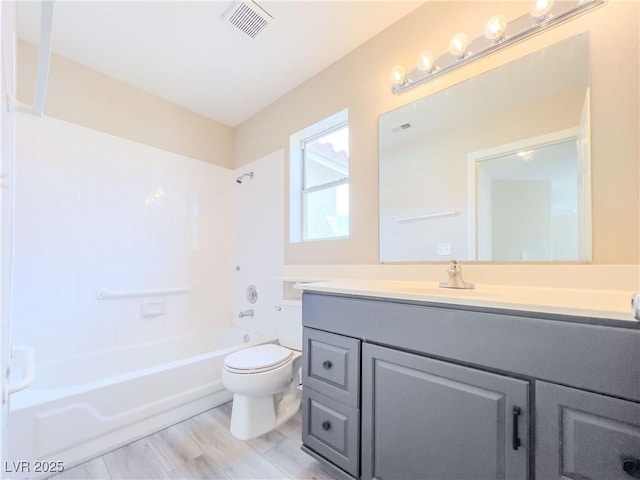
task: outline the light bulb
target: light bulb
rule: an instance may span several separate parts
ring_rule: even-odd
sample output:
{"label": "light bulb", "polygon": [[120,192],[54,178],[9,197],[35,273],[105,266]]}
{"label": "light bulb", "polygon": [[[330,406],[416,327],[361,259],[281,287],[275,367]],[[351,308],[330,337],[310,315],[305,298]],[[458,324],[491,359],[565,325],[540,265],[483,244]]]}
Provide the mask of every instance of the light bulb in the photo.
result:
{"label": "light bulb", "polygon": [[499,41],[503,38],[507,23],[504,15],[499,14],[494,16],[489,19],[485,27],[485,36],[490,40]]}
{"label": "light bulb", "polygon": [[524,151],[521,151],[516,154],[521,158],[523,162],[529,162],[533,159],[535,151],[533,150],[528,150]]}
{"label": "light bulb", "polygon": [[541,19],[545,18],[551,9],[554,3],[554,0],[536,0],[534,4],[530,10],[530,14],[536,19]]}
{"label": "light bulb", "polygon": [[405,71],[403,67],[401,66],[397,66],[392,69],[390,74],[392,83],[394,86],[398,86],[404,84],[405,82]]}
{"label": "light bulb", "polygon": [[417,61],[417,68],[422,71],[429,73],[433,72],[435,64],[435,57],[432,51],[426,50],[419,55]]}
{"label": "light bulb", "polygon": [[454,56],[459,58],[463,58],[467,50],[468,44],[468,36],[464,33],[459,33],[452,37],[449,43],[449,52]]}

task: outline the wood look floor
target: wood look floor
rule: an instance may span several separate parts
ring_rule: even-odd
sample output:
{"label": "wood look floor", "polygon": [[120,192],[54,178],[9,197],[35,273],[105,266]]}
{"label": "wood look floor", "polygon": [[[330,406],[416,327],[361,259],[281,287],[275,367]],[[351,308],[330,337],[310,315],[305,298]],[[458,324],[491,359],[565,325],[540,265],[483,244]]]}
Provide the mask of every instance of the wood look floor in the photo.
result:
{"label": "wood look floor", "polygon": [[274,479],[334,479],[321,464],[301,451],[301,418],[299,413],[279,428],[260,437],[246,442],[240,441],[229,433],[231,402],[194,417],[63,472],[51,478],[57,480],[98,480],[189,479],[246,479],[251,480]]}

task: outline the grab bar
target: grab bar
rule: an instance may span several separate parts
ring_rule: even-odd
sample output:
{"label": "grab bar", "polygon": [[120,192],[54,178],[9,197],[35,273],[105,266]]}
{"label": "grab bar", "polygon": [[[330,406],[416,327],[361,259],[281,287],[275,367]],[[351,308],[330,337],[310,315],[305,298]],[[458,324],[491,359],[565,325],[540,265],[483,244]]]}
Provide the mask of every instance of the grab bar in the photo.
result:
{"label": "grab bar", "polygon": [[35,353],[33,347],[20,345],[22,346],[13,346],[12,359],[17,354],[22,354],[25,358],[22,370],[22,380],[16,383],[8,385],[8,393],[12,394],[22,390],[30,386],[33,382],[35,378]]}
{"label": "grab bar", "polygon": [[443,217],[450,216],[457,216],[460,212],[456,210],[452,210],[454,211],[449,211],[418,216],[401,218],[396,219],[396,221],[401,223],[404,222],[427,219]]}
{"label": "grab bar", "polygon": [[183,287],[160,289],[134,290],[126,291],[111,291],[107,289],[101,289],[96,292],[96,298],[99,299],[125,298],[134,297],[142,297],[155,296],[170,295],[188,293],[191,291],[191,285],[188,284]]}

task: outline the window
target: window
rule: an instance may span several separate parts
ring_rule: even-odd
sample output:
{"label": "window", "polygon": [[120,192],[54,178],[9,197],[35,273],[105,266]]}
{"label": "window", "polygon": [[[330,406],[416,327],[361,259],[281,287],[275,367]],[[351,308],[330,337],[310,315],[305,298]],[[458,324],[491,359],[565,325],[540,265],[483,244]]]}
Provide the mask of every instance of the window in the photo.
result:
{"label": "window", "polygon": [[291,137],[291,167],[290,171],[291,185],[290,234],[292,242],[309,241],[328,239],[345,238],[349,236],[349,133],[346,109],[296,134]]}

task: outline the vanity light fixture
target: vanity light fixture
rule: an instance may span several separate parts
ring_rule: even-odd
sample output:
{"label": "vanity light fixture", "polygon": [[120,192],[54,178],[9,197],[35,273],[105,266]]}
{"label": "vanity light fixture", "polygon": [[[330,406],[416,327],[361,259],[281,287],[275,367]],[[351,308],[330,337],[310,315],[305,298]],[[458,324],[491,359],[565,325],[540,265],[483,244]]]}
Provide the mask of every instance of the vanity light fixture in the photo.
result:
{"label": "vanity light fixture", "polygon": [[427,50],[420,54],[416,68],[406,73],[402,66],[394,67],[391,73],[392,89],[393,94],[401,94],[432,79],[494,52],[504,47],[533,35],[603,4],[609,0],[575,0],[555,2],[554,0],[535,0],[529,12],[511,21],[507,21],[504,15],[498,14],[488,20],[485,26],[485,34],[470,41],[466,34],[460,33],[452,37],[449,43],[449,51],[437,57],[431,51]]}
{"label": "vanity light fixture", "polygon": [[435,69],[435,56],[432,51],[427,50],[423,52],[418,56],[417,64],[417,68],[422,71],[428,74],[433,73]]}
{"label": "vanity light fixture", "polygon": [[554,0],[536,0],[533,6],[531,7],[530,12],[531,16],[535,18],[537,22],[543,20],[546,18],[554,4]]}
{"label": "vanity light fixture", "polygon": [[459,59],[465,58],[469,54],[468,49],[468,45],[469,41],[468,36],[464,33],[458,33],[452,37],[449,43],[449,52],[454,56]]}
{"label": "vanity light fixture", "polygon": [[405,79],[405,72],[404,68],[400,66],[395,66],[391,71],[390,75],[392,83],[395,86],[401,85],[404,83]]}
{"label": "vanity light fixture", "polygon": [[507,21],[504,15],[499,14],[494,16],[490,18],[486,24],[485,29],[485,34],[486,38],[494,42],[494,43],[499,42],[504,39],[506,27],[507,27]]}

